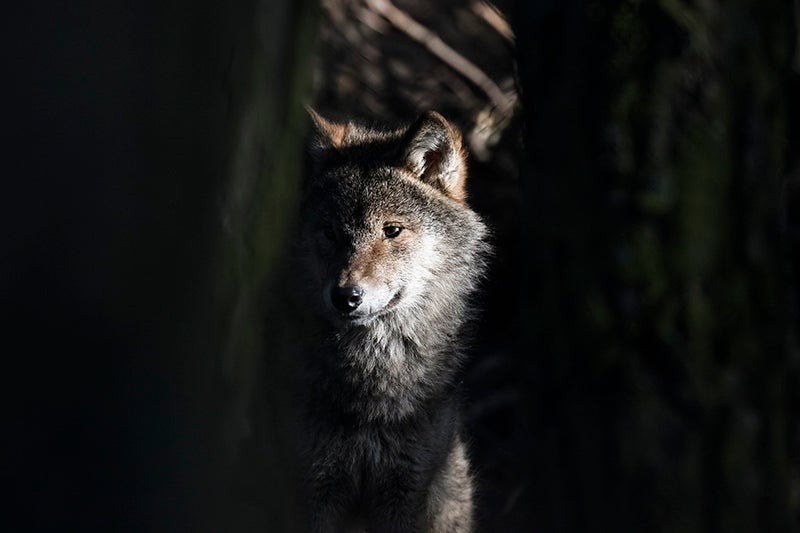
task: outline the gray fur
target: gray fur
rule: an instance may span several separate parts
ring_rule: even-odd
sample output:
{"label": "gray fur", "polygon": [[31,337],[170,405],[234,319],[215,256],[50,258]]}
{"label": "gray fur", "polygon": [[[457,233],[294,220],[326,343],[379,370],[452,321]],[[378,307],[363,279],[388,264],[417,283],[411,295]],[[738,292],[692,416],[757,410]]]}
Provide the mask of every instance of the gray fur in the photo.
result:
{"label": "gray fur", "polygon": [[[440,115],[429,112],[409,128],[390,131],[373,130],[350,124],[334,124],[311,112],[318,131],[311,147],[315,163],[305,194],[302,240],[308,302],[330,325],[309,362],[309,466],[308,487],[314,531],[343,531],[364,526],[369,531],[428,531],[450,533],[471,531],[473,487],[461,429],[457,379],[463,356],[463,331],[471,316],[470,298],[482,277],[489,252],[486,227],[465,201],[466,164],[459,133]],[[354,286],[364,289],[363,301],[353,313],[343,314],[330,305],[331,287]],[[388,238],[383,231],[387,224],[403,228],[398,238]]]}

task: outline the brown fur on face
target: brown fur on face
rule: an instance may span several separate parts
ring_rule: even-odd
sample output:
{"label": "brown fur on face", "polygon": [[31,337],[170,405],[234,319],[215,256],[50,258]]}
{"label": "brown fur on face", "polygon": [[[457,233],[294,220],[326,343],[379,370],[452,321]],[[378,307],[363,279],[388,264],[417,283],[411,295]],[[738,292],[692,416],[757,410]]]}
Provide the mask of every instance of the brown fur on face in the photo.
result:
{"label": "brown fur on face", "polygon": [[390,267],[392,256],[392,247],[394,243],[388,243],[382,240],[375,240],[352,256],[348,265],[341,273],[339,277],[340,285],[347,285],[358,284],[366,281],[373,280],[386,283],[392,274]]}

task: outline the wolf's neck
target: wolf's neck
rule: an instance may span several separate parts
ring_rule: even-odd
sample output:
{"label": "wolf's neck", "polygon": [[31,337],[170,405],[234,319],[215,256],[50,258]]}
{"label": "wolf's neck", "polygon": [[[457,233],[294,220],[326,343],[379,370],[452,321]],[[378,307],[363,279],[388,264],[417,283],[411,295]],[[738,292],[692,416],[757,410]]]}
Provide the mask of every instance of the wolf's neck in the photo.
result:
{"label": "wolf's neck", "polygon": [[416,312],[415,316],[399,312],[379,319],[366,326],[357,327],[340,333],[336,341],[335,370],[338,378],[354,393],[345,399],[352,404],[344,407],[357,410],[368,419],[397,419],[405,417],[451,388],[462,358],[458,332],[462,325],[458,318],[465,313],[456,313],[448,317]]}

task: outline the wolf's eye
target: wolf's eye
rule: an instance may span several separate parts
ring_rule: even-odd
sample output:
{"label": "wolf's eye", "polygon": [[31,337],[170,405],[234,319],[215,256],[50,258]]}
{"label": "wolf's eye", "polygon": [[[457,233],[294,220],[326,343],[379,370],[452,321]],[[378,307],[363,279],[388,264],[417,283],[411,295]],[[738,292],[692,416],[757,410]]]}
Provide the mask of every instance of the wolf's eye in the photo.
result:
{"label": "wolf's eye", "polygon": [[401,232],[403,228],[399,226],[390,225],[383,228],[383,233],[386,238],[392,239],[398,236]]}
{"label": "wolf's eye", "polygon": [[324,227],[322,233],[326,240],[330,242],[335,242],[336,238],[336,234],[332,228],[330,227]]}

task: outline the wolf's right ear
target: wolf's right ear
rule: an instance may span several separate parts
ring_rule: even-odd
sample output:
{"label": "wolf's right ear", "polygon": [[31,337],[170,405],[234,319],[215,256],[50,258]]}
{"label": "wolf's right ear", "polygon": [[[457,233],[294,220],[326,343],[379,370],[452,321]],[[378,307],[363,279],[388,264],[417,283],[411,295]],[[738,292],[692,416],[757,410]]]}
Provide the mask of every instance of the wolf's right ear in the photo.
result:
{"label": "wolf's right ear", "polygon": [[331,122],[320,115],[313,109],[309,106],[305,106],[309,115],[312,120],[313,128],[311,139],[310,148],[313,156],[318,157],[332,149],[337,150],[343,147],[345,138],[348,131],[349,125]]}
{"label": "wolf's right ear", "polygon": [[414,125],[410,127],[406,136],[404,152],[404,165],[422,181],[440,190],[453,199],[460,201],[465,201],[466,155],[463,149],[461,135],[457,129],[438,113],[430,111],[421,116]]}

